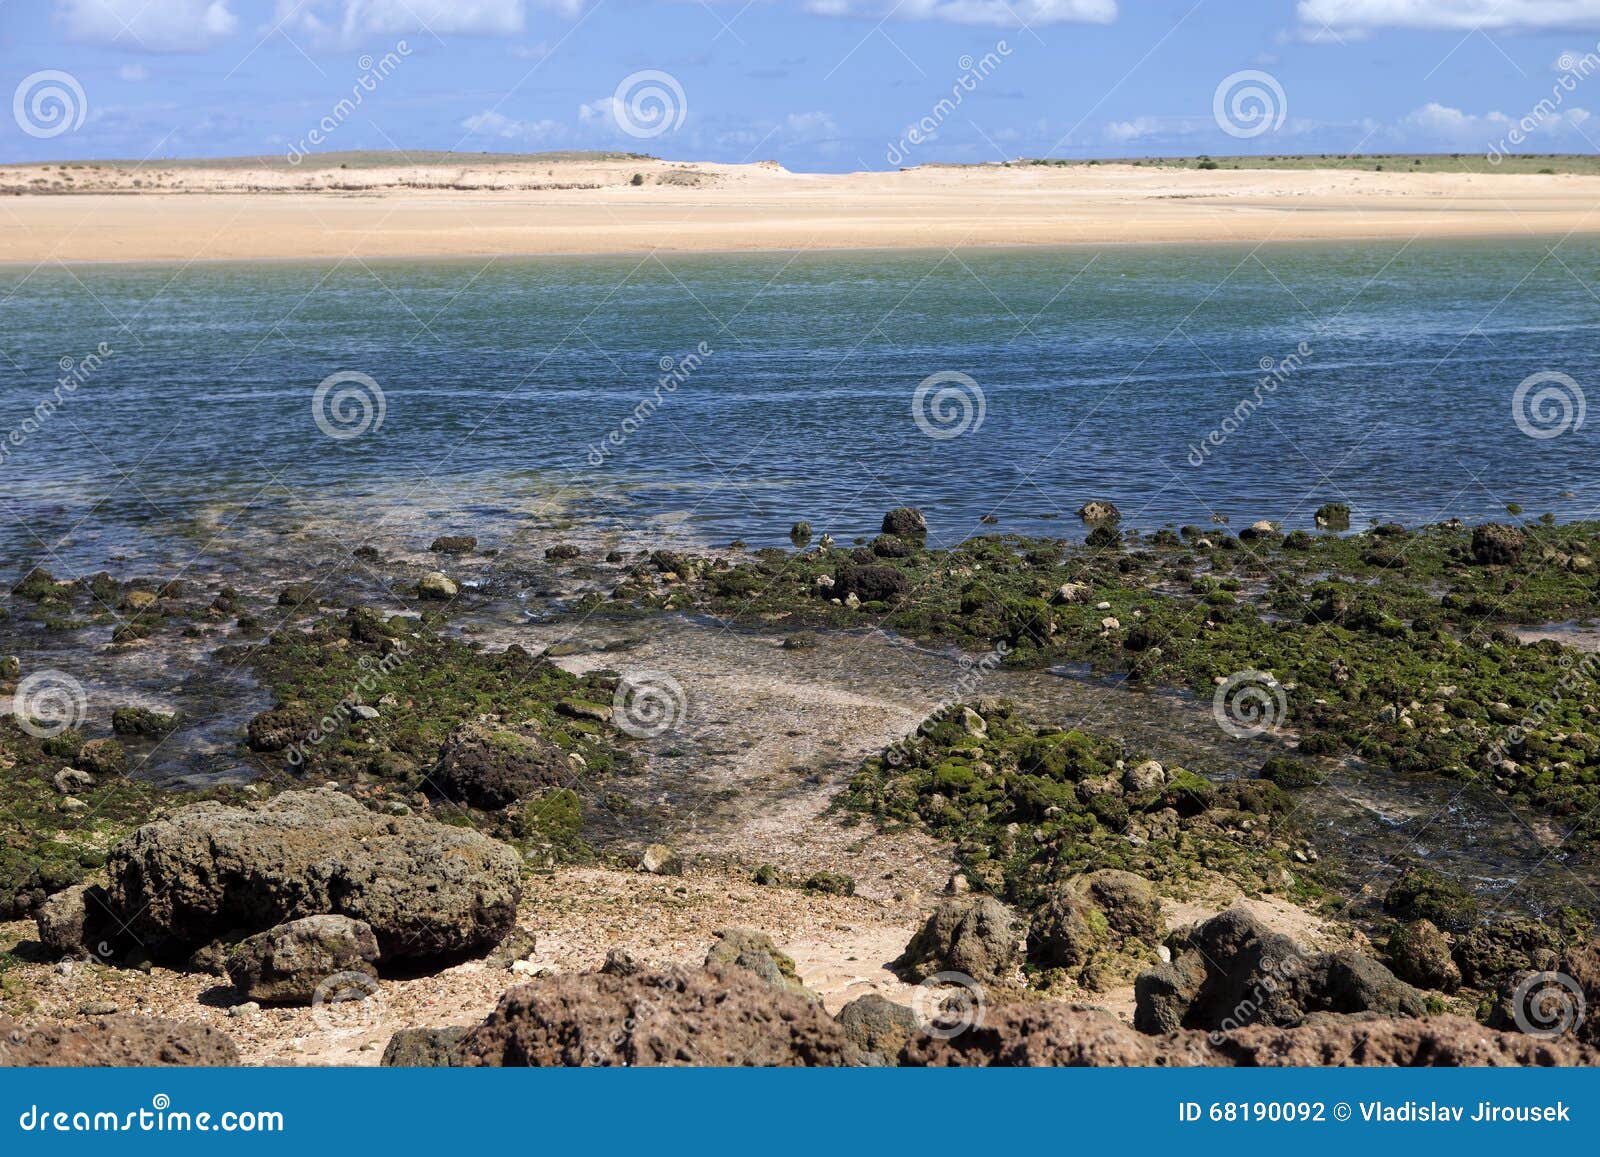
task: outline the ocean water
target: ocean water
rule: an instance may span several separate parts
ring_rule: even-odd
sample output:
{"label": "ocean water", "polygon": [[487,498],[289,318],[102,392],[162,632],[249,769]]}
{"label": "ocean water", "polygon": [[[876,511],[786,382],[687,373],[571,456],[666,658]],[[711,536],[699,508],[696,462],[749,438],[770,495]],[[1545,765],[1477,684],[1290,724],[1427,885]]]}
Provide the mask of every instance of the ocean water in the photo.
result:
{"label": "ocean water", "polygon": [[550,508],[617,529],[678,531],[711,542],[781,543],[797,518],[843,538],[873,531],[884,508],[921,505],[940,544],[991,530],[1081,536],[1075,511],[1087,499],[1111,499],[1134,527],[1266,518],[1307,527],[1321,502],[1348,502],[1356,521],[1494,517],[1509,503],[1571,519],[1595,513],[1599,416],[1578,424],[1600,355],[1600,242],[1509,239],[1450,242],[685,256],[0,268],[0,553],[14,566],[53,560],[64,568],[199,546],[215,528],[317,517],[344,524],[351,545],[387,511],[421,506],[490,522]]}

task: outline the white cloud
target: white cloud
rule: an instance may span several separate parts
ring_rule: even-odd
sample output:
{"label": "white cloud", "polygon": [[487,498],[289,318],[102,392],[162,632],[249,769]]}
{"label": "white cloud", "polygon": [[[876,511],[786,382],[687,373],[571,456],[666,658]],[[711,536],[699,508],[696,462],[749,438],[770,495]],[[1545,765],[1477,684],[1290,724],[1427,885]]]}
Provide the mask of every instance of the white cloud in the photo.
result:
{"label": "white cloud", "polygon": [[126,82],[137,83],[149,80],[150,73],[147,68],[141,64],[132,63],[120,66],[118,70],[118,78]]}
{"label": "white cloud", "polygon": [[1457,30],[1531,28],[1584,28],[1600,22],[1600,0],[1298,0],[1298,16],[1308,25],[1341,29],[1392,27]]}
{"label": "white cloud", "polygon": [[492,109],[469,116],[461,122],[461,127],[471,135],[497,138],[503,140],[512,140],[527,144],[548,144],[561,140],[566,134],[566,126],[550,119],[528,121],[512,118]]}
{"label": "white cloud", "polygon": [[1416,133],[1423,133],[1422,144],[1444,145],[1470,143],[1482,147],[1505,136],[1515,127],[1522,138],[1541,137],[1551,139],[1571,138],[1574,142],[1583,143],[1583,138],[1578,131],[1593,115],[1588,109],[1575,106],[1560,110],[1535,108],[1514,116],[1498,111],[1474,114],[1435,102],[1431,102],[1403,117],[1399,127],[1404,134],[1413,139]]}
{"label": "white cloud", "polygon": [[238,20],[223,0],[56,0],[56,11],[68,39],[80,42],[115,45],[123,49],[156,52],[196,52],[206,50],[236,30]]}
{"label": "white cloud", "polygon": [[[268,28],[281,26],[286,33],[307,37],[318,48],[358,45],[368,36],[397,36],[409,33],[448,35],[517,35],[525,30],[527,11],[527,0],[308,0],[278,0],[273,23]],[[570,12],[581,6],[581,0],[554,0],[552,6]]]}
{"label": "white cloud", "polygon": [[604,121],[616,125],[613,110],[617,103],[615,96],[606,96],[579,106],[578,113],[580,122],[588,124]]}
{"label": "white cloud", "polygon": [[839,133],[838,127],[829,114],[823,111],[788,114],[783,125],[792,140],[815,141],[837,137]]}
{"label": "white cloud", "polygon": [[805,0],[803,7],[813,14],[829,16],[859,16],[903,20],[934,20],[952,23],[1004,26],[1045,25],[1070,22],[1108,24],[1117,20],[1118,0],[904,0],[893,5],[877,0]]}

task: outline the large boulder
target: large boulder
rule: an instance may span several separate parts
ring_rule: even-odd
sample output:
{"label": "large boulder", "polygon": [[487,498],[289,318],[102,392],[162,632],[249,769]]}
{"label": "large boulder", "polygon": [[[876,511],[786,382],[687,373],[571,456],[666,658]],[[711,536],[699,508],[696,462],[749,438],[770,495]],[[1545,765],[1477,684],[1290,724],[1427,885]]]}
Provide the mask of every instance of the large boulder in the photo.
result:
{"label": "large boulder", "polygon": [[716,968],[630,975],[580,974],[559,976],[509,989],[486,1021],[460,1040],[462,1063],[467,1066],[836,1066],[854,1063],[860,1058],[845,1033],[815,1002],[774,987],[744,968]]}
{"label": "large boulder", "polygon": [[924,1033],[913,1036],[901,1054],[901,1064],[924,1066],[1156,1066],[1168,1067],[1367,1066],[1565,1066],[1600,1064],[1600,1051],[1569,1039],[1548,1040],[1521,1033],[1498,1032],[1463,1018],[1318,1017],[1299,1027],[1253,1026],[1220,1032],[1180,1031],[1151,1037],[1129,1028],[1107,1012],[1061,1003],[1029,1002],[992,1009],[981,1024],[948,1039]]}
{"label": "large boulder", "polygon": [[210,802],[192,805],[140,828],[113,849],[107,863],[109,905],[144,943],[160,955],[186,954],[226,930],[259,931],[305,916],[337,913],[369,924],[385,960],[447,957],[492,947],[511,929],[522,890],[520,858],[511,847],[473,831],[414,816],[379,815],[335,790],[284,793],[258,806],[232,807]]}
{"label": "large boulder", "polygon": [[434,793],[457,803],[484,809],[501,809],[520,799],[548,789],[563,787],[572,777],[573,769],[562,749],[548,740],[473,722],[457,727],[446,739],[427,783]]}
{"label": "large boulder", "polygon": [[107,1067],[233,1066],[239,1063],[238,1050],[223,1032],[200,1023],[115,1014],[72,1024],[48,1023],[27,1027],[7,1017],[0,1016],[0,1066]]}
{"label": "large boulder", "polygon": [[298,918],[247,938],[234,948],[227,960],[228,975],[243,1002],[310,1004],[321,986],[331,977],[343,973],[355,973],[376,978],[379,949],[375,935],[367,923],[338,915],[318,915]]}
{"label": "large boulder", "polygon": [[1378,962],[1352,952],[1326,954],[1309,952],[1284,935],[1267,930],[1248,912],[1235,908],[1169,939],[1174,959],[1142,974],[1135,980],[1135,1027],[1148,1033],[1169,1032],[1177,1028],[1225,1030],[1252,1024],[1296,1025],[1313,1013],[1424,1015],[1427,1006],[1421,994]]}
{"label": "large boulder", "polygon": [[946,900],[940,904],[890,967],[909,978],[921,981],[945,972],[961,973],[981,983],[1008,983],[1019,964],[1018,931],[1008,910],[994,898],[985,896],[966,900]]}

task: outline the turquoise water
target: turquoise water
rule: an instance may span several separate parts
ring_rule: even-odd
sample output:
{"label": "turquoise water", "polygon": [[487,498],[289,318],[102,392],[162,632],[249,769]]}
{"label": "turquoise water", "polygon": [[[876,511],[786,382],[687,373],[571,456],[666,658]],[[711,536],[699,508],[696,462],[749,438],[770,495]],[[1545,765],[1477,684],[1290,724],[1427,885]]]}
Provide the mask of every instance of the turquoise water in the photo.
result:
{"label": "turquoise water", "polygon": [[[729,255],[362,263],[8,268],[0,271],[0,427],[13,432],[0,473],[0,549],[16,565],[52,557],[85,566],[184,532],[202,509],[223,522],[296,518],[301,501],[332,508],[357,534],[387,504],[407,499],[494,519],[538,498],[613,527],[647,527],[664,520],[713,542],[781,543],[797,518],[842,537],[874,530],[883,508],[906,502],[924,507],[940,544],[986,529],[1082,535],[1073,513],[1087,498],[1112,499],[1134,526],[1268,518],[1306,527],[1321,502],[1348,501],[1357,521],[1492,517],[1509,501],[1567,518],[1593,513],[1598,418],[1552,438],[1527,437],[1513,421],[1513,392],[1529,374],[1558,370],[1581,386],[1600,358],[1600,243],[1517,240],[1452,243],[1086,248],[1024,251]],[[368,374],[383,394],[382,423],[353,438],[331,438],[314,420],[317,384],[340,371]],[[913,418],[913,397],[923,379],[948,371],[968,375],[982,395],[984,419],[956,437],[930,437]],[[1296,363],[1218,446],[1195,448],[1291,354]],[[82,379],[32,431],[23,424],[66,375],[64,358]],[[685,367],[669,388],[661,366]]]}

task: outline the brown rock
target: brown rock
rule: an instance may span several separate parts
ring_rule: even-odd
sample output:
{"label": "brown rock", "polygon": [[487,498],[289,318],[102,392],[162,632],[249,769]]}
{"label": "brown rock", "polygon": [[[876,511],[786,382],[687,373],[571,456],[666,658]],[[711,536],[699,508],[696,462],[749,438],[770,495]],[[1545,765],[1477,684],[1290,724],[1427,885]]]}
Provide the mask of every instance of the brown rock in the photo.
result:
{"label": "brown rock", "polygon": [[0,1015],[0,1066],[102,1067],[111,1066],[230,1066],[239,1064],[239,1055],[232,1041],[219,1030],[197,1023],[118,1014],[71,1024],[48,1023],[29,1028]]}
{"label": "brown rock", "polygon": [[711,968],[621,976],[597,974],[560,976],[509,989],[487,1021],[467,1033],[458,1044],[464,1066],[835,1066],[853,1063],[858,1055],[843,1031],[816,1003],[768,984],[744,968]]}
{"label": "brown rock", "polygon": [[942,1066],[1242,1066],[1517,1066],[1592,1065],[1600,1062],[1600,1051],[1567,1039],[1549,1041],[1519,1033],[1502,1033],[1460,1017],[1408,1018],[1323,1016],[1293,1029],[1258,1025],[1226,1032],[1181,1031],[1150,1037],[1129,1028],[1104,1011],[1063,1004],[1027,1002],[990,1010],[982,1023],[947,1041],[921,1033],[908,1042],[900,1060],[902,1064]]}

